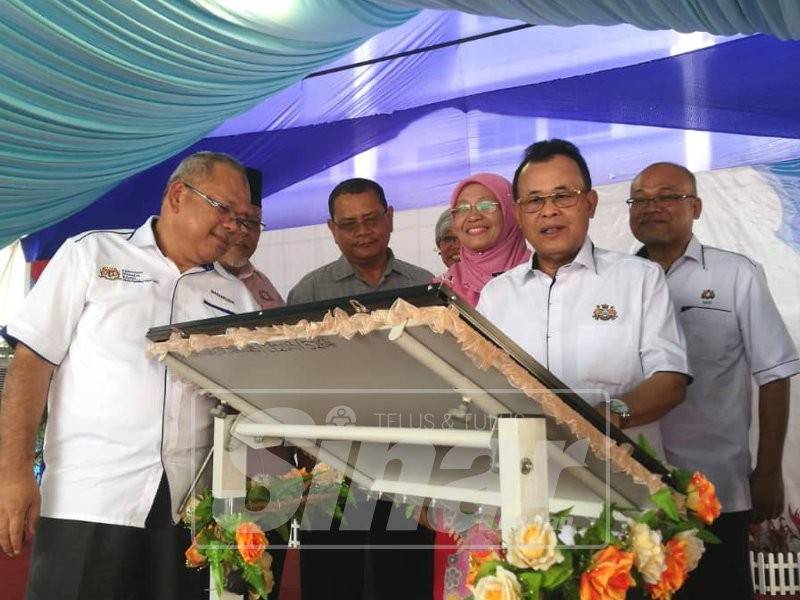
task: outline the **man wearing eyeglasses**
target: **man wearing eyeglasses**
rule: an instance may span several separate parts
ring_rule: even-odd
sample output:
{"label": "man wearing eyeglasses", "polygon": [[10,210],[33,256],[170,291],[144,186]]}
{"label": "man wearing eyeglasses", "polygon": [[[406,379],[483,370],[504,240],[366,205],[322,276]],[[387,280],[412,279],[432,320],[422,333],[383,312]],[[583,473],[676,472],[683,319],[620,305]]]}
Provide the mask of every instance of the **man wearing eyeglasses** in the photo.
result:
{"label": "man wearing eyeglasses", "polygon": [[384,191],[377,182],[362,178],[352,178],[339,183],[330,193],[328,203],[330,216],[328,226],[334,239],[342,254],[340,258],[309,273],[300,280],[288,294],[288,305],[331,299],[344,296],[354,296],[371,292],[398,289],[429,283],[434,277],[430,272],[396,258],[388,246],[393,226],[393,208],[388,205]]}
{"label": "man wearing eyeglasses", "polygon": [[[301,531],[301,589],[304,600],[322,598],[346,598],[355,600],[429,597],[432,586],[432,533],[405,517],[403,506],[393,507],[392,502],[369,500],[360,495],[357,505],[345,507],[346,525],[329,530],[330,523],[324,523],[319,530]],[[362,178],[352,178],[339,183],[328,196],[329,217],[328,226],[342,254],[339,259],[309,273],[289,292],[288,301],[290,305],[403,288],[430,283],[434,277],[430,272],[396,258],[389,248],[393,213],[378,182]],[[369,523],[369,531],[362,530],[363,523]]]}
{"label": "man wearing eyeglasses", "polygon": [[267,310],[284,306],[284,301],[272,283],[265,274],[254,267],[250,260],[257,248],[263,226],[261,221],[262,215],[262,174],[260,170],[248,167],[246,171],[250,188],[251,202],[247,209],[241,230],[233,239],[229,249],[220,260],[225,269],[240,279],[245,285],[263,310]]}
{"label": "man wearing eyeglasses", "polygon": [[[638,254],[655,262],[664,270],[676,312],[686,334],[689,359],[695,379],[687,391],[686,401],[663,418],[661,425],[668,462],[680,467],[703,471],[714,484],[724,512],[710,528],[723,542],[719,545],[707,545],[703,558],[678,595],[682,598],[753,598],[748,556],[748,523],[780,517],[784,502],[782,455],[788,420],[790,377],[800,372],[799,357],[769,291],[762,268],[745,256],[704,245],[693,234],[693,222],[700,217],[702,209],[694,175],[683,166],[658,162],[645,168],[631,183],[630,226],[636,238],[645,245]],[[752,380],[759,386],[759,436],[756,468],[751,472],[749,441]]]}
{"label": "man wearing eyeglasses", "polygon": [[604,412],[601,400],[608,398],[613,422],[636,440],[641,432],[657,452],[663,453],[658,420],[682,401],[689,374],[683,336],[677,323],[662,271],[638,258],[597,248],[588,236],[589,221],[594,215],[598,201],[585,160],[574,145],[562,140],[549,140],[530,145],[514,175],[513,192],[516,199],[516,218],[534,253],[532,259],[491,280],[483,289],[477,309],[562,381]]}
{"label": "man wearing eyeglasses", "polygon": [[[35,534],[27,596],[28,600],[60,599],[201,598],[208,579],[205,573],[189,572],[182,563],[189,538],[184,527],[174,524],[177,509],[199,465],[195,460],[211,442],[208,403],[145,354],[145,332],[153,326],[258,309],[244,285],[212,260],[220,258],[242,226],[250,195],[243,167],[227,155],[200,152],[183,160],[170,178],[163,196],[160,214],[134,230],[92,231],[67,239],[50,262],[19,312],[10,319],[5,335],[17,344],[0,407],[0,548],[9,555],[19,555],[22,544]],[[45,468],[40,496],[32,474],[34,437],[47,400],[48,414],[45,444]]]}

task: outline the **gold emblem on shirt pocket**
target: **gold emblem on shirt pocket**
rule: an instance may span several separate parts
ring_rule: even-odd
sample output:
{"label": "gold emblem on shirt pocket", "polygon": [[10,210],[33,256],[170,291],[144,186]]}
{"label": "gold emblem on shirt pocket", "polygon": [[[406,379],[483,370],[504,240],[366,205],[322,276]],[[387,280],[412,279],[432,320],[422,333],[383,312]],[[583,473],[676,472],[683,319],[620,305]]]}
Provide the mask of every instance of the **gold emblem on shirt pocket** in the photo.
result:
{"label": "gold emblem on shirt pocket", "polygon": [[110,280],[116,280],[120,278],[120,272],[118,268],[111,266],[102,266],[99,271],[99,277]]}
{"label": "gold emblem on shirt pocket", "polygon": [[604,304],[598,304],[595,308],[592,314],[592,318],[596,320],[604,321],[615,320],[619,317],[616,309],[614,305]]}

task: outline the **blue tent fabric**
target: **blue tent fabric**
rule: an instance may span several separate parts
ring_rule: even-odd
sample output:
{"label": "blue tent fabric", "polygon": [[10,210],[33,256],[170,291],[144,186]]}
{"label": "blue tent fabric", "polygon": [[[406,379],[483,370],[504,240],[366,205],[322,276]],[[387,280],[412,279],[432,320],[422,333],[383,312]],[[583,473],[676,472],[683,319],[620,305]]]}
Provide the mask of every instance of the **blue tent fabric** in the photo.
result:
{"label": "blue tent fabric", "polygon": [[740,133],[800,139],[800,120],[793,118],[800,103],[800,80],[786,70],[785,65],[800,64],[800,42],[782,42],[768,36],[753,36],[670,58],[558,80],[476,94],[385,114],[280,130],[208,138],[197,143],[172,158],[127,180],[81,213],[27,237],[22,243],[29,261],[49,257],[65,238],[86,229],[133,226],[158,209],[163,183],[182,157],[201,148],[227,152],[264,172],[264,197],[272,194],[352,156],[394,138],[413,123],[438,110],[453,109],[465,114],[473,111],[518,116],[532,116]]}
{"label": "blue tent fabric", "polygon": [[560,0],[556,3],[551,0],[441,0],[379,0],[384,6],[399,7],[431,8],[443,10],[456,10],[481,15],[490,15],[522,20],[529,23],[569,26],[580,24],[611,25],[627,23],[646,30],[670,29],[682,32],[704,31],[721,35],[767,33],[782,39],[800,39],[800,3],[794,0]]}
{"label": "blue tent fabric", "polygon": [[[655,0],[645,3],[622,0],[568,0],[558,3],[542,0],[482,0],[394,2],[387,0],[293,0],[286,22],[236,17],[236,5],[212,0],[132,0],[122,3],[111,0],[7,0],[0,5],[0,204],[4,213],[0,226],[0,246],[80,210],[127,178],[175,156],[225,121],[346,53],[377,32],[411,20],[419,7],[459,8],[477,13],[519,18],[531,23],[559,25],[633,23],[639,27],[736,33],[760,31],[784,38],[800,38],[800,3],[790,0]],[[553,114],[569,109],[552,103]],[[363,81],[358,86],[368,88],[380,81]],[[408,85],[413,85],[413,69],[407,72]],[[375,137],[358,131],[359,140]]]}
{"label": "blue tent fabric", "polygon": [[4,0],[0,5],[0,191],[4,219],[0,223],[0,246],[45,224],[52,223],[84,207],[125,178],[176,154],[208,133],[221,122],[351,50],[373,34],[409,20],[417,10],[385,8],[363,0],[350,2],[297,0],[292,8],[298,26],[291,30],[278,24],[257,30],[224,20],[188,0],[95,0],[86,3],[80,0]]}

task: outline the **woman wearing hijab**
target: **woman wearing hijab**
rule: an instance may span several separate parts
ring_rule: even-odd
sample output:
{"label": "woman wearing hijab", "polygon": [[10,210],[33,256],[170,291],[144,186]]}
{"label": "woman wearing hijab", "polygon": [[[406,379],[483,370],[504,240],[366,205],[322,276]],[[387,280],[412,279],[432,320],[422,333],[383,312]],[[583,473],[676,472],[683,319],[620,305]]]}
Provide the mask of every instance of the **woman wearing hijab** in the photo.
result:
{"label": "woman wearing hijab", "polygon": [[495,276],[520,264],[531,257],[524,236],[518,226],[513,213],[514,208],[511,183],[501,176],[489,173],[479,173],[466,178],[457,185],[452,194],[450,210],[453,216],[453,231],[461,243],[461,260],[449,267],[442,280],[473,307],[477,304],[482,287]]}
{"label": "woman wearing hijab", "polygon": [[[452,194],[450,209],[453,219],[453,232],[461,244],[461,261],[452,265],[440,279],[473,307],[477,304],[482,287],[494,277],[526,261],[530,256],[524,236],[518,226],[513,212],[514,208],[511,183],[501,176],[488,173],[479,173],[466,178],[457,185]],[[464,550],[451,550],[456,540],[448,534],[437,531],[434,556],[434,599],[439,600],[460,600],[471,595],[467,583],[469,547],[500,546],[499,536],[490,528],[477,525],[466,534]],[[444,513],[439,520],[440,529],[448,529],[448,516]]]}

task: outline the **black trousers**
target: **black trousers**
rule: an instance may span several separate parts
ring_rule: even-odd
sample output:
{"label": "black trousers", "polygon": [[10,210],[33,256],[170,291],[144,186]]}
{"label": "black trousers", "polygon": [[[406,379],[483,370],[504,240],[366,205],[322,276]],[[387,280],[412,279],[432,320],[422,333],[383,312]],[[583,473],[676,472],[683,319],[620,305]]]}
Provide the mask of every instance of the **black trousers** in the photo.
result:
{"label": "black trousers", "polygon": [[374,509],[374,516],[368,530],[341,531],[337,523],[329,530],[301,531],[300,567],[302,600],[335,599],[361,600],[426,599],[433,597],[433,553],[434,533],[406,519],[403,505],[396,508],[389,502],[380,501],[374,504],[365,502],[359,509],[368,513]]}
{"label": "black trousers", "polygon": [[748,544],[748,535],[751,511],[723,513],[708,529],[722,540],[721,544],[706,544],[704,553],[697,568],[690,573],[682,589],[673,597],[677,600],[752,600],[754,593],[749,563]]}
{"label": "black trousers", "polygon": [[38,525],[32,551],[26,600],[208,600],[208,570],[189,570],[184,563],[184,553],[191,541],[189,532],[182,524],[174,525],[171,519],[169,491],[166,478],[162,478],[156,497],[144,528],[129,527],[63,519],[41,518]]}

